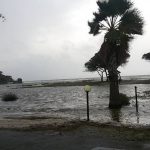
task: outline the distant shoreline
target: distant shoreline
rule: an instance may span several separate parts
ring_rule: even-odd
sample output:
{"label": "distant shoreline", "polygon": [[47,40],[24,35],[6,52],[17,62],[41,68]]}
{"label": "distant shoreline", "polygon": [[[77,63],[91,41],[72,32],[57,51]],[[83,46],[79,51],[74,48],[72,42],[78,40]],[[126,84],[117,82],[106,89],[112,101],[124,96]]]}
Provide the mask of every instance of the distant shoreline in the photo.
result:
{"label": "distant shoreline", "polygon": [[[28,88],[43,87],[50,87],[65,86],[83,86],[87,85],[96,86],[101,86],[109,84],[109,82],[103,81],[104,82],[100,81],[96,80],[97,81],[93,80],[83,80],[81,81],[65,81],[50,83],[46,82],[48,83],[28,83],[22,84],[23,89],[24,88]],[[122,80],[120,83],[120,85],[129,84],[150,84],[150,79],[142,80],[133,79],[129,80]]]}

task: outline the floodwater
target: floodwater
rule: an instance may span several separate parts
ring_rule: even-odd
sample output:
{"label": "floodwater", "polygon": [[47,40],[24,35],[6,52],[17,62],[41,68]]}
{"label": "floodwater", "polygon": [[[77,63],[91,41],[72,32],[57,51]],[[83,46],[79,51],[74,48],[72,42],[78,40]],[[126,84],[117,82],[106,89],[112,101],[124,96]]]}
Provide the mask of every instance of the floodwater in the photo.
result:
{"label": "floodwater", "polygon": [[[26,88],[14,88],[18,85],[0,85],[0,118],[11,118],[34,117],[67,117],[71,119],[86,119],[86,95],[84,91],[84,86],[74,86],[48,87]],[[111,111],[108,107],[109,101],[109,89],[108,85],[100,86],[93,86],[91,92],[89,93],[90,115],[90,120],[98,121],[103,123],[108,122],[119,122],[125,124],[143,124],[145,125],[150,124],[150,84],[129,84],[131,85],[125,84],[127,85],[120,85],[120,93],[123,93],[130,97],[130,105],[126,106],[119,110],[115,110]],[[19,98],[17,101],[9,102],[5,102],[1,100],[2,95],[9,92],[15,93]],[[139,113],[136,113],[135,102],[135,92],[134,87],[137,86],[138,91]]]}

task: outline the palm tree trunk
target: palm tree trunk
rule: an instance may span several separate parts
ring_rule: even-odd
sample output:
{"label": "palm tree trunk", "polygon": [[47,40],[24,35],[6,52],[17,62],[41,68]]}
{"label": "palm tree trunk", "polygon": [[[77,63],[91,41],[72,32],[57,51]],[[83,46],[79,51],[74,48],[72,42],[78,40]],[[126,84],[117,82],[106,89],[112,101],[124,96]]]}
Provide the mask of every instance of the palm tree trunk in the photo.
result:
{"label": "palm tree trunk", "polygon": [[118,78],[118,74],[113,72],[114,71],[109,71],[109,75],[110,87],[110,93],[109,104],[109,108],[120,108],[121,106],[121,102],[119,98],[119,87]]}

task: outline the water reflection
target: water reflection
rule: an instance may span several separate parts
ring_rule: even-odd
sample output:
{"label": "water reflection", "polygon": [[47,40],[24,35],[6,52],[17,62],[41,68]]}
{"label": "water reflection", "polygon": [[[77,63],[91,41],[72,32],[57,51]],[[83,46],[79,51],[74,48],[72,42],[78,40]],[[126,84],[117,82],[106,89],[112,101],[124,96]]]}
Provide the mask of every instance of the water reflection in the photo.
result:
{"label": "water reflection", "polygon": [[121,114],[121,109],[110,109],[110,115],[113,121],[120,122]]}
{"label": "water reflection", "polygon": [[137,120],[137,124],[139,124],[139,114],[140,113],[136,112]]}

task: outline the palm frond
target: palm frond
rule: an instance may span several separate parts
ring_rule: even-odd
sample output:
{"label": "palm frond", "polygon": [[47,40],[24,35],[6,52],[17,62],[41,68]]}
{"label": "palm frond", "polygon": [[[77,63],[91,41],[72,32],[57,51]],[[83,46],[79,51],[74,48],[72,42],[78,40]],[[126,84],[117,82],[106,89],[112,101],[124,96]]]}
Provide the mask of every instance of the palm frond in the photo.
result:
{"label": "palm frond", "polygon": [[140,15],[140,12],[136,9],[132,9],[134,10],[129,10],[124,14],[120,20],[119,30],[127,34],[137,34],[142,35],[143,33],[143,29],[142,31],[144,23],[143,19]]}
{"label": "palm frond", "polygon": [[88,24],[90,28],[90,32],[88,33],[95,35],[99,34],[100,25],[98,23],[94,22],[88,22]]}
{"label": "palm frond", "polygon": [[100,13],[95,12],[93,13],[94,17],[93,21],[95,22],[99,22],[105,20],[105,18],[108,16],[104,15],[106,14]]}
{"label": "palm frond", "polygon": [[127,0],[109,0],[109,2],[110,12],[111,16],[122,15],[123,14],[128,10],[132,8],[133,4],[131,1]]}
{"label": "palm frond", "polygon": [[130,9],[133,5],[133,3],[128,0],[111,0],[105,1],[107,0],[103,1],[99,0],[97,1],[97,5],[99,6],[99,13],[101,13],[106,14],[104,15],[108,17],[113,16],[120,15],[124,14],[126,10]]}
{"label": "palm frond", "polygon": [[[89,28],[90,26],[90,32],[88,33],[95,35],[99,34],[100,32],[98,31],[103,30],[105,30],[103,29],[107,30],[113,26],[114,26],[119,15],[123,15],[127,10],[131,8],[133,4],[130,1],[126,0],[107,0],[109,1],[103,0],[105,1],[98,0],[97,3],[97,4],[99,8],[98,12],[94,12],[93,15],[94,15],[94,19],[90,22],[88,22]],[[105,23],[105,24],[103,23],[104,21]]]}

